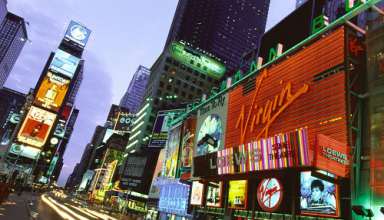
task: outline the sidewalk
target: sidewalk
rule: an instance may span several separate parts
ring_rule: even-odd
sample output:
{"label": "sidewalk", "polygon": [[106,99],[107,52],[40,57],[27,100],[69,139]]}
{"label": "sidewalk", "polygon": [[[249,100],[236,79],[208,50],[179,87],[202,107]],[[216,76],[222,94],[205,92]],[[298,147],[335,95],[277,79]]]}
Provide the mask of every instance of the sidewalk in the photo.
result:
{"label": "sidewalk", "polygon": [[24,192],[22,195],[18,196],[17,194],[13,193],[10,194],[7,200],[0,205],[0,220],[11,219],[26,220],[31,219],[30,214],[31,209],[35,211],[35,205],[29,206],[29,202],[31,201],[35,204],[38,198],[38,195],[28,192]]}

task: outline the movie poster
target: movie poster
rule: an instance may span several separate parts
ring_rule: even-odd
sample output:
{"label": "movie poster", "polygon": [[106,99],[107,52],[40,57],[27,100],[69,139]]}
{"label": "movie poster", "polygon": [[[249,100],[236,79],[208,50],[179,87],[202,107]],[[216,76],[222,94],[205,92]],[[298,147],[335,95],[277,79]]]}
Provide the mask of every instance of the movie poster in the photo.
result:
{"label": "movie poster", "polygon": [[165,175],[163,176],[170,177],[176,177],[176,175],[178,164],[178,157],[180,145],[180,140],[181,124],[170,129],[166,146]]}
{"label": "movie poster", "polygon": [[338,216],[337,197],[337,190],[335,184],[318,178],[311,175],[310,171],[306,172],[302,172],[300,179],[300,209],[303,214],[321,215],[332,216]]}
{"label": "movie poster", "polygon": [[192,182],[191,199],[190,205],[202,205],[203,200],[204,184],[201,183],[197,181],[193,181],[195,182]]}
{"label": "movie poster", "polygon": [[240,209],[244,209],[246,208],[247,194],[247,180],[237,180],[235,181],[229,181],[229,190],[228,203],[228,207],[233,208]]}
{"label": "movie poster", "polygon": [[45,143],[49,134],[54,123],[57,115],[52,113],[36,107],[32,105],[22,125],[17,137],[18,141],[35,147],[42,147]]}
{"label": "movie poster", "polygon": [[213,207],[220,207],[221,205],[221,200],[222,186],[221,182],[209,182],[207,186],[206,202],[206,206]]}

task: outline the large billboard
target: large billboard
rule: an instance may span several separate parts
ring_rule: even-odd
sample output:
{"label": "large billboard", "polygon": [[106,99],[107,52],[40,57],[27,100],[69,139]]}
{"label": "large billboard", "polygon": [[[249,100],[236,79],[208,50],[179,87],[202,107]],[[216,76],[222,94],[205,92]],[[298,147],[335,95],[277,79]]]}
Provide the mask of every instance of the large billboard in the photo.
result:
{"label": "large billboard", "polygon": [[35,104],[43,107],[57,112],[60,108],[68,91],[70,80],[64,78],[52,73],[52,72],[48,71],[43,80],[38,90],[36,95]]}
{"label": "large billboard", "polygon": [[168,137],[168,133],[172,119],[173,119],[179,115],[184,112],[184,109],[174,109],[172,110],[163,110],[158,112],[154,125],[151,139],[149,143],[149,147],[160,147],[160,148],[165,146]]}
{"label": "large billboard", "polygon": [[247,207],[247,194],[248,190],[247,185],[247,180],[231,180],[233,181],[229,181],[229,185],[228,202],[228,207],[231,208],[242,209],[246,209]]}
{"label": "large billboard", "polygon": [[207,186],[206,201],[206,206],[211,207],[221,207],[222,193],[222,183],[220,182],[208,182]]}
{"label": "large billboard", "polygon": [[300,209],[302,214],[322,216],[333,216],[335,217],[339,215],[338,200],[338,194],[337,185],[322,179],[312,176],[310,170],[305,172],[301,172],[300,179]]}
{"label": "large billboard", "polygon": [[177,180],[160,179],[157,183],[160,188],[160,195],[159,199],[158,210],[162,212],[181,215],[188,215],[188,209],[190,193],[190,185],[182,183]]}
{"label": "large billboard", "polygon": [[192,184],[191,195],[190,204],[193,205],[202,205],[203,201],[204,185],[204,184],[197,181],[193,181]]}
{"label": "large billboard", "polygon": [[7,146],[8,146],[11,141],[12,137],[12,135],[16,127],[16,126],[20,121],[20,114],[17,112],[13,110],[10,110],[6,119],[2,126],[1,128],[0,126],[0,147]]}
{"label": "large billboard", "polygon": [[271,137],[252,142],[246,145],[241,145],[237,147],[227,148],[217,152],[217,162],[216,164],[219,175],[230,174],[243,173],[257,171],[276,169],[281,169],[295,167],[309,166],[311,165],[308,152],[309,148],[307,138],[308,140],[308,132],[306,128],[301,128],[289,133],[281,134]]}
{"label": "large billboard", "polygon": [[65,38],[70,40],[74,42],[83,48],[86,44],[89,38],[91,31],[91,30],[77,22],[71,20],[69,25],[65,34]]}
{"label": "large billboard", "polygon": [[64,75],[70,78],[72,78],[74,75],[76,71],[80,61],[80,59],[62,50],[58,49],[57,49],[55,53],[51,63],[49,67],[49,69]]}
{"label": "large billboard", "polygon": [[191,176],[191,172],[193,157],[194,145],[196,126],[196,119],[195,117],[191,117],[189,118],[183,122],[182,129],[181,147],[180,158],[180,171],[181,175],[180,178],[185,180],[190,178],[189,177]]}
{"label": "large billboard", "polygon": [[129,109],[116,105],[112,105],[109,112],[107,119],[108,124],[108,128],[110,128],[116,131],[116,132],[123,133],[128,132],[131,126],[133,121],[134,115],[129,112]]}
{"label": "large billboard", "polygon": [[54,135],[60,138],[64,138],[65,134],[65,131],[66,121],[65,121],[61,119],[59,119],[57,123],[54,131]]}
{"label": "large billboard", "polygon": [[197,115],[197,119],[195,141],[195,156],[200,156],[214,152],[224,148],[225,144],[226,123],[227,117],[228,95],[223,95],[218,97],[198,110]]}
{"label": "large billboard", "polygon": [[17,140],[22,143],[39,148],[43,146],[45,143],[56,119],[56,114],[47,111],[32,105],[21,127],[17,136]]}
{"label": "large billboard", "polygon": [[347,122],[349,118],[346,112],[346,77],[343,64],[345,59],[344,42],[344,28],[342,27],[294,54],[287,59],[283,59],[276,65],[260,70],[258,75],[229,92],[227,123],[225,144],[226,148],[243,145],[246,147],[254,141],[295,130],[299,128],[308,128],[308,155],[311,163],[314,155],[314,148],[317,134],[324,134],[342,143],[348,143],[348,135]]}
{"label": "large billboard", "polygon": [[226,70],[225,65],[221,63],[217,60],[206,55],[200,52],[194,50],[182,43],[178,42],[173,42],[170,47],[170,53],[172,57],[187,66],[201,73],[203,73],[215,79],[219,79],[225,74]]}
{"label": "large billboard", "polygon": [[180,146],[181,124],[179,124],[170,129],[166,146],[166,155],[164,171],[165,171],[163,176],[170,177],[176,177],[177,173],[178,163],[178,159]]}
{"label": "large billboard", "polygon": [[39,155],[41,151],[39,149],[23,145],[22,144],[12,143],[12,144],[9,151],[11,153],[17,155],[21,157],[24,157],[35,160],[38,159]]}

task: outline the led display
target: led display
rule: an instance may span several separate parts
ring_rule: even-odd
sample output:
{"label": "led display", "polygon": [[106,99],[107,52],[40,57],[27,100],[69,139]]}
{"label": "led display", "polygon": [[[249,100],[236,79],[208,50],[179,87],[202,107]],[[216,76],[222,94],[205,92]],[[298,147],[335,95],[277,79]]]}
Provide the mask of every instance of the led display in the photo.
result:
{"label": "led display", "polygon": [[82,191],[86,189],[89,185],[90,184],[95,173],[93,170],[87,170],[84,174],[80,185],[79,187],[79,191]]}
{"label": "led display", "polygon": [[114,130],[110,129],[107,129],[103,139],[103,143],[106,143],[110,137],[114,134]]}
{"label": "led display", "polygon": [[224,148],[225,135],[226,129],[227,112],[228,100],[228,95],[223,95],[218,97],[198,110],[197,115],[196,131],[195,140],[195,156],[200,156],[215,152]]}
{"label": "led display", "polygon": [[181,170],[181,174],[180,178],[185,180],[190,178],[189,177],[191,176],[191,172],[193,156],[195,135],[196,125],[196,118],[192,117],[190,118],[189,118],[183,123],[182,128],[181,151],[181,156],[180,160]]}
{"label": "led display", "polygon": [[178,156],[180,144],[180,136],[181,124],[170,129],[166,146],[166,150],[165,171],[165,175],[163,176],[171,177],[175,177],[176,175],[178,163]]}
{"label": "led display", "polygon": [[54,131],[54,135],[60,138],[64,138],[65,133],[65,129],[66,121],[59,119]]}
{"label": "led display", "polygon": [[149,193],[149,198],[159,198],[160,189],[157,187],[155,183],[157,180],[157,178],[161,176],[161,172],[163,165],[162,167],[165,157],[165,149],[161,149],[159,154],[157,162],[153,176],[151,185]]}
{"label": "led display", "polygon": [[54,74],[52,72],[48,71],[43,80],[40,86],[36,95],[35,104],[56,111],[58,111],[62,104],[67,93],[69,86],[70,80],[64,78]]}
{"label": "led display", "polygon": [[240,209],[244,209],[246,208],[247,196],[247,180],[237,180],[235,181],[229,181],[229,190],[228,203],[228,207],[233,208]]}
{"label": "led display", "polygon": [[54,56],[49,68],[54,71],[64,75],[70,78],[72,78],[75,73],[77,68],[80,61],[80,59],[66,52],[59,49],[57,49]]}
{"label": "led display", "polygon": [[80,46],[84,48],[89,38],[91,31],[91,30],[75,21],[71,21],[65,34],[65,38],[66,38],[78,44]]}
{"label": "led display", "polygon": [[197,71],[205,74],[211,77],[216,79],[220,79],[224,75],[226,71],[226,67],[221,63],[214,59],[208,56],[194,50],[179,42],[173,42],[170,47],[170,52],[172,57],[187,66]]}
{"label": "led display", "polygon": [[19,131],[17,138],[19,142],[27,144],[31,146],[38,147],[42,147],[45,143],[54,123],[57,115],[47,111],[36,107],[32,105]]}
{"label": "led display", "polygon": [[201,183],[197,181],[193,181],[195,182],[192,182],[191,197],[190,205],[202,205],[203,198],[204,184]]}
{"label": "led display", "polygon": [[266,178],[268,179],[263,179],[258,186],[257,191],[257,199],[258,203],[263,210],[268,212],[272,212],[279,208],[283,198],[283,188],[279,180],[275,178]]}
{"label": "led display", "polygon": [[31,147],[19,144],[13,143],[12,143],[11,147],[9,151],[9,152],[14,154],[19,155],[22,157],[24,157],[36,160],[39,156],[40,150],[36,148]]}
{"label": "led display", "polygon": [[163,184],[159,185],[160,189],[159,207],[159,211],[169,213],[183,215],[187,215],[188,205],[190,190],[190,186],[186,184],[175,181],[174,182],[170,182],[167,184]]}
{"label": "led display", "polygon": [[338,216],[338,211],[337,202],[338,196],[336,186],[335,184],[318,178],[311,175],[310,171],[306,172],[301,172],[300,179],[300,209],[302,214],[317,215],[334,216]]}
{"label": "led display", "polygon": [[222,194],[221,196],[222,190],[222,186],[221,182],[209,182],[207,186],[206,203],[207,206],[214,207],[220,207],[221,205],[221,200]]}

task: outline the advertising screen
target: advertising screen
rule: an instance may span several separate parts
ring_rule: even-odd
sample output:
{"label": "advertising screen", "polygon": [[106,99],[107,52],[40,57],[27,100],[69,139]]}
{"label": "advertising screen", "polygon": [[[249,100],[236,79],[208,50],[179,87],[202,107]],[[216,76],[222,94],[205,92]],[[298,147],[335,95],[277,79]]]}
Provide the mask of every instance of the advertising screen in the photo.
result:
{"label": "advertising screen", "polygon": [[40,150],[36,148],[31,147],[19,144],[13,143],[12,144],[9,152],[14,154],[16,155],[20,155],[21,157],[25,157],[27,158],[36,160],[39,156]]}
{"label": "advertising screen", "polygon": [[337,200],[338,202],[337,186],[333,183],[320,179],[316,177],[312,176],[310,171],[306,172],[301,172],[300,179],[300,209],[302,214],[315,215],[334,216],[338,216],[338,207]]}
{"label": "advertising screen", "polygon": [[59,49],[57,49],[51,63],[49,67],[49,69],[53,70],[70,78],[72,78],[75,73],[77,68],[80,61],[80,59],[66,52]]}
{"label": "advertising screen", "polygon": [[91,31],[91,30],[75,21],[70,21],[70,23],[64,37],[78,44],[80,46],[84,48],[89,38]]}
{"label": "advertising screen", "polygon": [[[229,92],[227,122],[225,146],[229,148],[236,146],[252,144],[256,140],[264,139],[299,128],[308,128],[308,151],[309,161],[313,162],[316,135],[322,133],[342,143],[348,143],[348,137],[346,103],[346,75],[339,65],[345,61],[345,37],[344,28],[339,28],[330,34],[314,42],[303,50],[299,50],[287,59],[282,58],[278,64],[260,70],[256,77],[245,82]],[[335,71],[331,74],[327,74],[329,70]]]}
{"label": "advertising screen", "polygon": [[233,181],[229,181],[229,190],[228,203],[228,207],[238,209],[245,209],[247,206],[247,180],[235,180]]}
{"label": "advertising screen", "polygon": [[114,130],[110,129],[107,129],[104,136],[103,141],[103,143],[106,143],[110,137],[114,134]]}
{"label": "advertising screen", "polygon": [[86,189],[90,184],[92,180],[95,173],[93,170],[87,170],[84,174],[82,178],[82,180],[79,187],[79,191],[82,191]]}
{"label": "advertising screen", "polygon": [[221,207],[222,189],[222,183],[220,182],[208,182],[207,188],[206,201],[206,206],[213,207]]}
{"label": "advertising screen", "polygon": [[181,164],[180,162],[181,168],[181,179],[188,179],[191,175],[191,170],[193,158],[194,144],[195,137],[196,123],[196,118],[192,117],[184,121],[182,128],[181,150]]}
{"label": "advertising screen", "polygon": [[152,180],[151,187],[149,193],[149,198],[159,198],[160,189],[159,188],[155,183],[157,180],[161,175],[163,164],[165,157],[165,149],[161,149],[159,155],[157,162]]}
{"label": "advertising screen", "polygon": [[[179,182],[175,180],[176,181],[160,181],[158,182],[160,189],[159,207],[159,211],[174,214],[183,215],[187,215],[188,209],[188,204],[190,192],[190,185],[182,183]],[[162,182],[166,182],[167,183],[162,183]]]}
{"label": "advertising screen", "polygon": [[263,179],[260,183],[257,188],[257,199],[258,203],[262,209],[263,210],[268,212],[272,212],[279,208],[283,198],[283,189],[282,185],[278,179],[274,178],[266,178],[268,179]]}
{"label": "advertising screen", "polygon": [[166,150],[165,171],[165,175],[163,176],[170,177],[175,177],[176,175],[178,164],[178,157],[180,145],[180,140],[181,124],[170,129],[166,146]]}
{"label": "advertising screen", "polygon": [[56,126],[54,131],[54,135],[60,138],[64,138],[65,132],[66,121],[59,119]]}
{"label": "advertising screen", "polygon": [[179,115],[184,112],[184,109],[174,109],[170,111],[159,111],[157,115],[157,117],[154,124],[152,135],[149,145],[149,147],[165,147],[168,136],[168,132],[170,128],[170,124],[173,118],[177,117]]}
{"label": "advertising screen", "polygon": [[0,126],[0,147],[7,146],[8,146],[11,140],[12,136],[17,124],[20,122],[20,114],[15,112],[14,110],[10,110],[6,119],[2,126],[1,128]]}
{"label": "advertising screen", "polygon": [[226,70],[226,66],[215,59],[210,57],[209,56],[194,50],[183,44],[179,42],[173,42],[170,47],[170,52],[172,57],[187,66],[197,71],[205,74],[215,79],[219,79],[225,74]]}
{"label": "advertising screen", "polygon": [[202,205],[203,197],[204,188],[204,184],[201,183],[197,181],[193,181],[192,184],[191,195],[191,199],[190,204],[193,205]]}
{"label": "advertising screen", "polygon": [[27,144],[38,148],[42,147],[45,143],[54,123],[57,115],[47,111],[36,107],[32,105],[19,131],[17,138],[19,142]]}
{"label": "advertising screen", "polygon": [[195,142],[195,147],[196,151],[195,156],[200,156],[214,152],[224,148],[225,135],[226,129],[227,111],[228,99],[228,95],[224,95],[217,98],[211,102],[202,107],[198,112],[197,116],[197,120]]}
{"label": "advertising screen", "polygon": [[70,80],[64,78],[52,73],[52,72],[48,71],[43,80],[38,90],[36,95],[35,104],[44,107],[48,109],[51,109],[57,112],[61,106],[67,93],[69,86]]}
{"label": "advertising screen", "polygon": [[128,131],[132,123],[134,118],[134,114],[129,113],[129,109],[113,104],[110,109],[107,119],[108,127],[116,131],[116,132],[120,132],[124,133]]}

